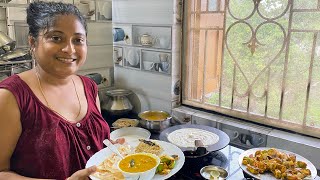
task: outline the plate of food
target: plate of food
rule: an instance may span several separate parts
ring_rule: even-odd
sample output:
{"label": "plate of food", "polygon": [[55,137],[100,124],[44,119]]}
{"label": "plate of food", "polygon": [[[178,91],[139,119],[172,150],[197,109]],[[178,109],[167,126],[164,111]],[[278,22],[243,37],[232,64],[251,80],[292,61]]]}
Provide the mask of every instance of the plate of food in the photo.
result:
{"label": "plate of food", "polygon": [[[127,142],[123,145],[116,144],[120,153],[124,156],[130,155],[136,153],[142,153],[140,152],[150,153],[154,154],[160,157],[161,162],[157,169],[156,173],[153,178],[153,180],[161,180],[166,179],[170,177],[179,171],[182,167],[185,161],[185,157],[181,149],[174,145],[170,143],[162,141],[156,140],[149,140],[141,139],[139,140]],[[94,154],[87,162],[86,168],[95,165],[98,167],[98,171],[89,177],[93,180],[99,180],[116,178],[121,179],[125,179],[117,167],[117,163],[122,159],[113,153],[109,148],[105,148]]]}
{"label": "plate of food", "polygon": [[242,153],[239,157],[239,164],[242,170],[249,175],[257,179],[262,180],[266,179],[270,180],[283,179],[314,179],[317,175],[317,171],[314,165],[310,161],[303,157],[295,153],[288,151],[280,149],[272,148],[264,147],[266,148],[256,148],[250,149]]}

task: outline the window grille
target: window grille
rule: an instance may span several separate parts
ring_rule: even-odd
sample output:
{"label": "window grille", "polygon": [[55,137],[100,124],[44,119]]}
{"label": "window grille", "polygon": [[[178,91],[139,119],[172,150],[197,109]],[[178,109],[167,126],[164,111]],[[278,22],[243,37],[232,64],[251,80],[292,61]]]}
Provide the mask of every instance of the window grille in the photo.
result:
{"label": "window grille", "polygon": [[315,0],[189,0],[185,1],[184,20],[183,86],[182,103],[185,104],[210,110],[245,119],[267,125],[278,127],[313,136],[320,137],[320,24],[320,2]]}

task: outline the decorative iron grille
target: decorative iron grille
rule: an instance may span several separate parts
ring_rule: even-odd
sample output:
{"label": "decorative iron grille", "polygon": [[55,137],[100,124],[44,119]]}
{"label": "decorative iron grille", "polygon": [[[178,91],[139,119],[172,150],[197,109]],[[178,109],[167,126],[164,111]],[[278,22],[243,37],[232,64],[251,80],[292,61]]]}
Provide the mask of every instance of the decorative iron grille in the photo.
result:
{"label": "decorative iron grille", "polygon": [[320,27],[320,2],[315,0],[195,0],[188,0],[185,5],[184,48],[183,86],[182,103],[207,109],[268,125],[314,136],[320,137],[320,39],[319,35]]}

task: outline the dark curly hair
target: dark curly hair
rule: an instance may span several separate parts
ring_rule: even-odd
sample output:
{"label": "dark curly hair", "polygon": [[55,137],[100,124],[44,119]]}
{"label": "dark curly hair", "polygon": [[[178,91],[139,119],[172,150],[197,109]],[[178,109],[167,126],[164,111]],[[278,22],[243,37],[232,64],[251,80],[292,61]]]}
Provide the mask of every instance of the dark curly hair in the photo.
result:
{"label": "dark curly hair", "polygon": [[54,26],[56,18],[61,15],[73,15],[77,17],[80,22],[83,26],[87,35],[87,26],[85,18],[82,16],[80,12],[76,6],[72,4],[68,4],[60,2],[43,2],[39,1],[41,2],[34,2],[30,3],[26,11],[27,11],[27,23],[29,27],[29,34],[32,38],[37,39],[40,31],[49,29],[50,27]]}

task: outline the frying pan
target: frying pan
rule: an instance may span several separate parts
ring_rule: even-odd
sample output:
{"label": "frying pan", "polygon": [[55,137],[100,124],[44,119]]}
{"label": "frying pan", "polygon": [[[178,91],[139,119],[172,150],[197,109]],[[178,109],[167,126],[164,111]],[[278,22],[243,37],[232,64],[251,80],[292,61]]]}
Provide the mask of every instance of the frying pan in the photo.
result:
{"label": "frying pan", "polygon": [[185,124],[183,125],[176,125],[163,130],[159,136],[159,140],[170,142],[167,137],[171,133],[176,130],[180,129],[189,128],[193,128],[205,130],[213,133],[219,136],[219,139],[217,143],[210,145],[209,144],[206,148],[205,146],[206,150],[205,152],[202,147],[199,147],[195,149],[193,148],[180,147],[178,146],[184,153],[186,157],[193,158],[201,157],[206,155],[211,152],[217,151],[224,148],[225,147],[229,144],[230,140],[229,136],[227,134],[220,130],[216,128],[208,126],[203,125],[191,124]]}

